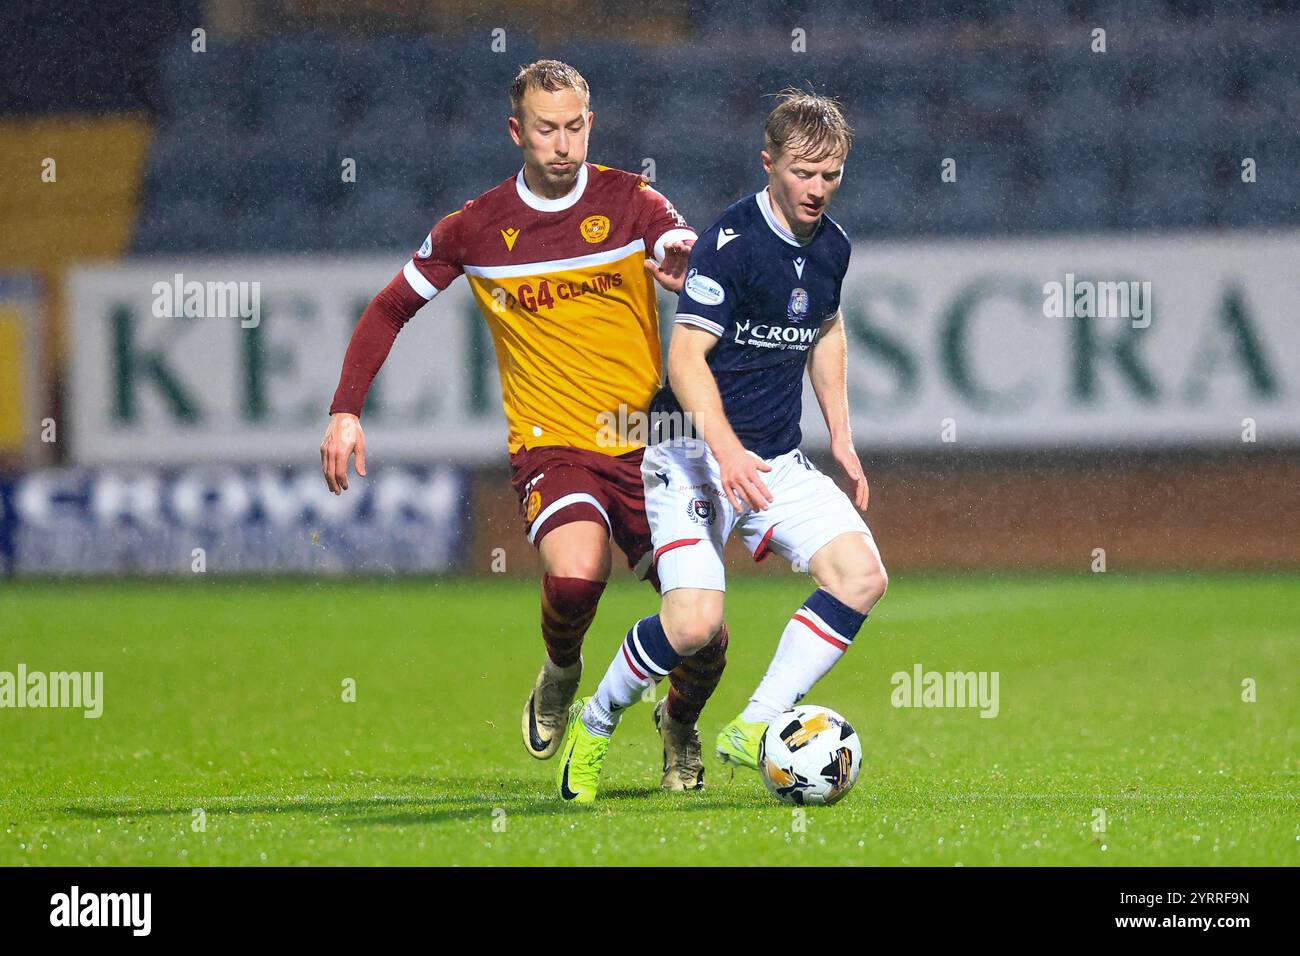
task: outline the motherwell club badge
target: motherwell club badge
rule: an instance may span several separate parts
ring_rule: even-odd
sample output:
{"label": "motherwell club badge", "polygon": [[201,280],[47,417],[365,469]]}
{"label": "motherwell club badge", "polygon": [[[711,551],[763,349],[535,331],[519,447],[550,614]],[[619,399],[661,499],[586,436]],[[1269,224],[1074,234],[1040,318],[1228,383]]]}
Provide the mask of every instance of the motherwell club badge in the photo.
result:
{"label": "motherwell club badge", "polygon": [[585,241],[593,244],[601,242],[609,235],[610,227],[610,219],[603,215],[592,215],[583,220],[580,226],[581,233]]}

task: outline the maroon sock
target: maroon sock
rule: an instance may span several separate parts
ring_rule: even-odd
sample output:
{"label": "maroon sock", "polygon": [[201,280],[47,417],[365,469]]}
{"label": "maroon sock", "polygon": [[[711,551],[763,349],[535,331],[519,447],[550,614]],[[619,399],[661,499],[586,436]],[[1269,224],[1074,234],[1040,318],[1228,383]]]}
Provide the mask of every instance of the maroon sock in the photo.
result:
{"label": "maroon sock", "polygon": [[707,646],[693,655],[684,659],[669,675],[671,685],[667,698],[666,708],[670,717],[677,722],[695,724],[704,706],[718,685],[726,664],[726,650],[728,642],[728,633],[725,623],[716,638]]}
{"label": "maroon sock", "polygon": [[561,667],[571,666],[579,660],[584,636],[594,617],[600,597],[605,587],[605,582],[545,574],[542,579],[541,598],[541,628],[548,655],[554,664]]}

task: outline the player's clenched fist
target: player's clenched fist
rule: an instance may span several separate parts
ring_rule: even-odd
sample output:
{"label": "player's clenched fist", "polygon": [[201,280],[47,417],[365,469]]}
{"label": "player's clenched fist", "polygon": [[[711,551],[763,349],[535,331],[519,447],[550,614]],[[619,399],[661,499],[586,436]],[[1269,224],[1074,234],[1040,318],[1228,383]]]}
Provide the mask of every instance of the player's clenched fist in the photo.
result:
{"label": "player's clenched fist", "polygon": [[348,488],[348,460],[355,452],[355,464],[357,475],[366,476],[364,435],[359,419],[354,415],[347,413],[336,413],[331,418],[320,447],[322,470],[329,490],[337,495]]}

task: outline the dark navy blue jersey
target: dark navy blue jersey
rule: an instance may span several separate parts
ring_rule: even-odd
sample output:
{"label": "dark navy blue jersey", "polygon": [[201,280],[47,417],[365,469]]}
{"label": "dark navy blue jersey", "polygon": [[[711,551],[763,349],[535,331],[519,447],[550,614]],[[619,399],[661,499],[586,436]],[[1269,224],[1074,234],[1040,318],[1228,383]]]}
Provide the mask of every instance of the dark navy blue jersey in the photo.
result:
{"label": "dark navy blue jersey", "polygon": [[[846,233],[824,213],[813,238],[802,242],[776,221],[767,189],[732,204],[715,224],[696,240],[690,255],[686,279],[674,323],[704,329],[719,338],[706,360],[716,379],[726,417],[744,446],[767,460],[799,446],[803,377],[808,358],[823,323],[837,315],[851,247]],[[652,419],[674,422],[681,410],[669,379],[651,405]],[[670,436],[665,429],[655,436],[659,441]]]}

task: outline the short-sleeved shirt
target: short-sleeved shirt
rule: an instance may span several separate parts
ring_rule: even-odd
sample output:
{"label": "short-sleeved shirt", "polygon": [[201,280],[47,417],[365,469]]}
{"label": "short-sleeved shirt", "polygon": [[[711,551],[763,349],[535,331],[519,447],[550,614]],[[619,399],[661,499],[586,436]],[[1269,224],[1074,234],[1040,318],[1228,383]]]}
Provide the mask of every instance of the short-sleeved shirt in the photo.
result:
{"label": "short-sleeved shirt", "polygon": [[[706,359],[716,379],[726,417],[744,446],[766,460],[786,453],[800,445],[803,377],[810,351],[817,340],[822,324],[837,314],[851,247],[846,233],[825,213],[811,239],[802,242],[776,220],[767,189],[733,204],[694,244],[674,323],[705,330],[719,338]],[[657,422],[680,423],[681,407],[668,381],[652,403],[652,418]],[[668,429],[658,431],[656,440],[672,437]]]}

